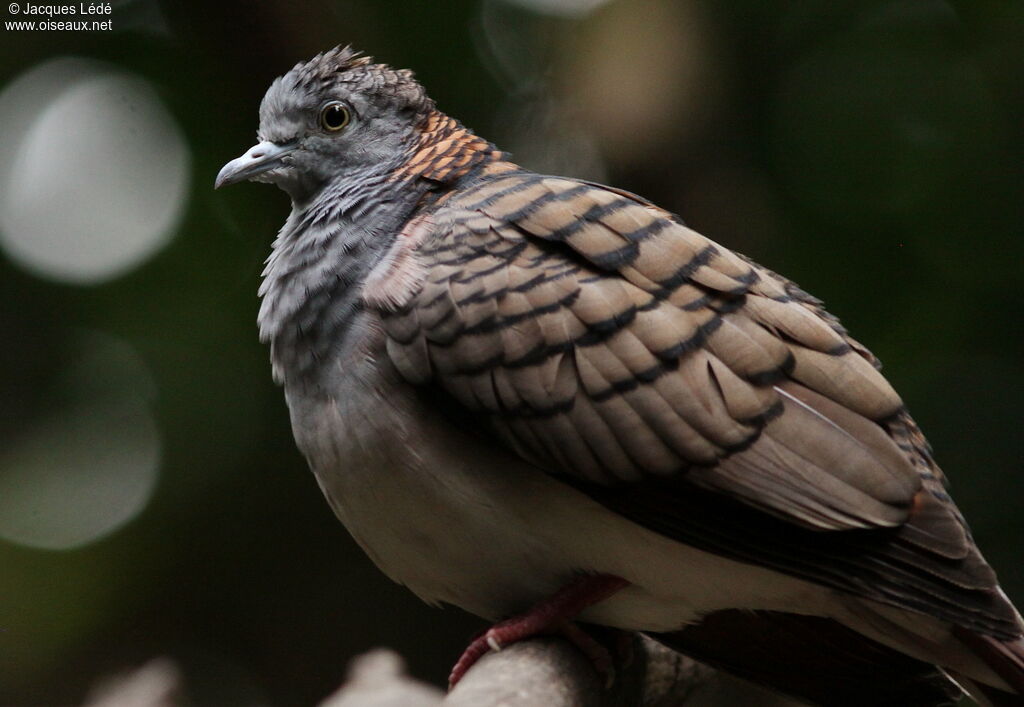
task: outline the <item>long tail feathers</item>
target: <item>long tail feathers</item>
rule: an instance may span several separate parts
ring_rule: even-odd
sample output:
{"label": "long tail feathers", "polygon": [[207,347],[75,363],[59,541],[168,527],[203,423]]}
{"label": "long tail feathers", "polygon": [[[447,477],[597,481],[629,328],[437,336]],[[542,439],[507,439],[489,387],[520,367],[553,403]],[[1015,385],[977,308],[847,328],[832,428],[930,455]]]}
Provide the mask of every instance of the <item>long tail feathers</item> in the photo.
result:
{"label": "long tail feathers", "polygon": [[967,692],[980,707],[1024,707],[1024,698],[1018,695],[1009,693],[975,681],[958,674],[952,673],[956,680]]}
{"label": "long tail feathers", "polygon": [[958,687],[933,665],[920,662],[873,641],[830,619],[767,611],[732,611],[716,612],[705,617],[702,622],[672,633],[651,635],[656,640],[704,662],[751,681],[803,699],[813,704],[834,707],[934,707],[954,704],[960,694]]}
{"label": "long tail feathers", "polygon": [[996,707],[1024,707],[1024,637],[1009,641],[1003,641],[993,637],[985,636],[963,628],[956,627],[952,630],[956,638],[965,645],[987,664],[987,665],[1018,694],[1010,693],[973,682],[977,690]]}

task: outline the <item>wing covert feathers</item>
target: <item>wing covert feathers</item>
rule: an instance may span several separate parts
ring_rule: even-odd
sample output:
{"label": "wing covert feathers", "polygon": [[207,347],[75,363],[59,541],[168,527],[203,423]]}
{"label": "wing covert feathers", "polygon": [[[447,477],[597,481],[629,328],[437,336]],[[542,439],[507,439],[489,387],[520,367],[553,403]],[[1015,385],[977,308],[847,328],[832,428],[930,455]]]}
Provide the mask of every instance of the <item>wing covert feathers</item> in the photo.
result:
{"label": "wing covert feathers", "polygon": [[[377,279],[367,303],[381,314],[389,356],[402,375],[413,383],[440,387],[527,461],[572,483],[617,512],[677,540],[897,606],[922,611],[1005,641],[1020,635],[1020,621],[971,539],[924,439],[870,353],[849,335],[818,301],[788,281],[687,228],[677,218],[628,193],[582,182],[505,169],[452,193],[429,213],[430,233],[397,240],[386,266],[402,270]],[[388,278],[401,284],[399,297],[383,293]]]}
{"label": "wing covert feathers", "polygon": [[899,411],[901,400],[869,360],[852,347],[841,327],[796,287],[680,224],[674,217],[629,195],[570,180],[516,172],[485,180],[453,197],[431,216],[434,232],[414,245],[421,286],[415,294],[382,307],[390,357],[409,381],[438,383],[465,406],[487,417],[498,434],[533,462],[601,484],[685,473],[697,485],[735,495],[758,508],[813,528],[827,530],[892,526],[904,522],[921,482],[909,461],[875,423]]}

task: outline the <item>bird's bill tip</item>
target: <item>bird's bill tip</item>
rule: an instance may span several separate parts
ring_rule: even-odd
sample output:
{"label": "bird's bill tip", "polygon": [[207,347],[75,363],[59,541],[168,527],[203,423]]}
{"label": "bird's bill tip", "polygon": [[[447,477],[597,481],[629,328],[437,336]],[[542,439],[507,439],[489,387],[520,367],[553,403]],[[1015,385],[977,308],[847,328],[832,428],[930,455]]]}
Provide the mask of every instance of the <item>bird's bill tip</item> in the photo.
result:
{"label": "bird's bill tip", "polygon": [[243,155],[226,163],[219,172],[215,180],[215,189],[242,181],[250,179],[258,175],[281,166],[283,157],[295,149],[293,144],[282,145],[269,141],[262,141],[249,149]]}

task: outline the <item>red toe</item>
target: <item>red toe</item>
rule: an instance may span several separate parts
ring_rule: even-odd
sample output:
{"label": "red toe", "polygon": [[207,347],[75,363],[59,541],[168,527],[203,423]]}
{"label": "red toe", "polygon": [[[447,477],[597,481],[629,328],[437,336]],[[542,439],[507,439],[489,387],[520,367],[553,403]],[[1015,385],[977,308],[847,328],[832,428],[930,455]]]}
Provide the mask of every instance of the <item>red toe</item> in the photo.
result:
{"label": "red toe", "polygon": [[483,655],[492,650],[499,650],[503,646],[535,636],[550,632],[561,633],[582,651],[594,664],[596,669],[609,680],[613,674],[611,656],[599,643],[570,622],[584,609],[605,599],[629,584],[625,579],[609,575],[586,575],[577,579],[525,613],[498,623],[472,641],[462,654],[450,673],[449,688],[454,687]]}

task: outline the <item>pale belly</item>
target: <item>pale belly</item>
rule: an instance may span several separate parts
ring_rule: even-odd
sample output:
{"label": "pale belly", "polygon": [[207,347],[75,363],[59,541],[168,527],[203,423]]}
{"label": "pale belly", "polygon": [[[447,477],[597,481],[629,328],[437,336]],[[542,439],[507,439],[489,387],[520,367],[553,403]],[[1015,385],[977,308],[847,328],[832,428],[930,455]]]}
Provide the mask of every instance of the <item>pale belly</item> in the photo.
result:
{"label": "pale belly", "polygon": [[829,591],[775,572],[712,555],[665,538],[615,514],[579,492],[519,460],[495,443],[488,445],[427,410],[397,382],[379,377],[370,359],[344,377],[348,384],[332,399],[302,399],[289,395],[296,437],[335,513],[382,571],[430,603],[450,603],[492,621],[523,610],[557,590],[580,572],[607,573],[625,578],[633,585],[586,611],[581,619],[626,629],[662,631],[676,629],[710,611],[729,608],[772,609],[817,614],[826,613]]}

